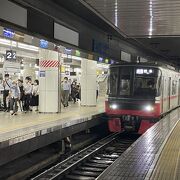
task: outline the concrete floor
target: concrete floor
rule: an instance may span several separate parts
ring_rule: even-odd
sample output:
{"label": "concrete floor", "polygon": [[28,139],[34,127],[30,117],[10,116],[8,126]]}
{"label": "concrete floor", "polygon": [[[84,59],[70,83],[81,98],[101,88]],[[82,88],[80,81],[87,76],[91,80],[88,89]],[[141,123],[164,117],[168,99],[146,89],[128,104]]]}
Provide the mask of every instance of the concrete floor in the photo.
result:
{"label": "concrete floor", "polygon": [[[0,142],[7,140],[13,137],[17,137],[23,135],[23,134],[28,132],[29,133],[36,131],[40,129],[43,129],[54,126],[59,125],[60,122],[65,123],[65,121],[67,126],[71,124],[71,125],[77,123],[79,118],[86,117],[93,115],[99,114],[104,112],[104,98],[99,98],[98,102],[96,107],[83,107],[79,105],[81,104],[77,102],[76,104],[70,103],[69,107],[66,108],[62,107],[62,111],[61,113],[53,114],[46,114],[34,112],[22,113],[24,112],[18,112],[18,116],[11,116],[10,113],[5,112],[1,112],[0,115]],[[72,120],[77,120],[75,121]]]}

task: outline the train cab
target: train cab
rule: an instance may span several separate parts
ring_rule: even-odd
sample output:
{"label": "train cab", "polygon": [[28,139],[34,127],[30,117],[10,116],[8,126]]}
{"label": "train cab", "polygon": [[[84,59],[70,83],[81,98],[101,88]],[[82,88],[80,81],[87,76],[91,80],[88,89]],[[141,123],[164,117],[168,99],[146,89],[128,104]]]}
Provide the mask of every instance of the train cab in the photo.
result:
{"label": "train cab", "polygon": [[162,96],[162,69],[155,66],[136,64],[134,65],[127,64],[123,65],[111,65],[110,70],[108,84],[108,99],[105,105],[105,111],[109,118],[109,123],[108,121],[110,131],[114,132],[126,130],[127,131],[139,132],[139,133],[143,132],[154,124],[162,114],[162,100],[161,102]]}

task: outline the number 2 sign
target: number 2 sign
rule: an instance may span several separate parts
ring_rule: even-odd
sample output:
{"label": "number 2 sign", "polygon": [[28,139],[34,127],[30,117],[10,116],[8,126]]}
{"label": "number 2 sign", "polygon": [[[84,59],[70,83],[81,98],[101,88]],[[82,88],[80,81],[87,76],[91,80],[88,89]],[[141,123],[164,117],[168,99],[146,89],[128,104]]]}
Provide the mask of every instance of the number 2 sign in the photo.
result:
{"label": "number 2 sign", "polygon": [[8,50],[6,50],[6,60],[16,60],[16,51]]}

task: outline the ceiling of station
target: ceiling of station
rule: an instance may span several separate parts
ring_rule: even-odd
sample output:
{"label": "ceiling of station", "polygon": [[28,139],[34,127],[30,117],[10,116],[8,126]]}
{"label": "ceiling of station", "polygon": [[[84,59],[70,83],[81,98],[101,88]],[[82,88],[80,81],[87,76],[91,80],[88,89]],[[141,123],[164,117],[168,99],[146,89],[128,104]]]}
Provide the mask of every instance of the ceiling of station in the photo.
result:
{"label": "ceiling of station", "polygon": [[97,0],[83,0],[87,3],[99,13],[117,27],[124,33],[128,36],[132,37],[151,36],[173,36],[180,35],[180,0]]}
{"label": "ceiling of station", "polygon": [[110,22],[114,27],[119,29],[123,36],[125,35],[126,38],[133,39],[141,44],[147,48],[157,52],[174,64],[180,66],[180,49],[179,51],[180,43],[180,0],[79,0],[97,13],[97,15]]}

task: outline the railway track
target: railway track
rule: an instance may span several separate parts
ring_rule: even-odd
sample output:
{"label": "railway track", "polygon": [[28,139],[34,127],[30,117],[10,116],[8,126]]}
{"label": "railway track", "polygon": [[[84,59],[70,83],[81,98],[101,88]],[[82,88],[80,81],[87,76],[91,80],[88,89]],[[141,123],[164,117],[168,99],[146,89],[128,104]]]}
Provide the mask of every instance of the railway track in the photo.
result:
{"label": "railway track", "polygon": [[32,179],[33,180],[52,180],[56,179],[71,180],[93,180],[97,177],[109,166],[139,137],[138,135],[130,135],[119,133],[114,133],[90,146],[84,149],[77,153],[47,170]]}

